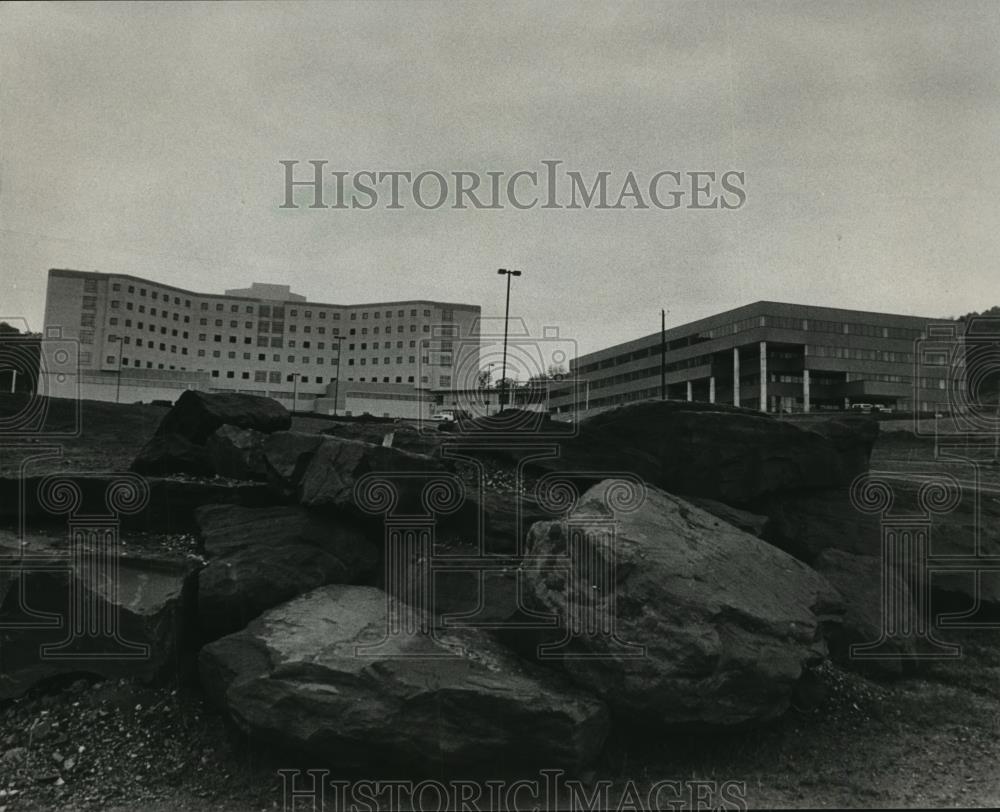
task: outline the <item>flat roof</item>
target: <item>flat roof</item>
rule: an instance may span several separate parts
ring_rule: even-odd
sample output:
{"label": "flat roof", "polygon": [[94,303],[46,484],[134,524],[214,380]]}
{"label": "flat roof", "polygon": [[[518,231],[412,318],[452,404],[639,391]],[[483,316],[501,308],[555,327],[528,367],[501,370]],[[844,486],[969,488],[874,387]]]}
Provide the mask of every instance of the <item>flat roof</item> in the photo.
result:
{"label": "flat roof", "polygon": [[[882,312],[763,300],[759,300],[751,303],[666,329],[665,334],[668,341],[698,330],[717,326],[757,315],[800,315],[804,317],[831,320],[862,321],[869,319],[879,324],[897,326],[923,326],[929,323],[949,323],[955,320],[939,317],[925,317]],[[577,365],[584,359],[599,358],[612,351],[618,352],[642,347],[652,341],[659,342],[661,334],[659,330],[648,334],[581,355],[576,358]]]}
{"label": "flat roof", "polygon": [[[152,285],[188,296],[236,301],[261,302],[278,301],[252,297],[191,291],[154,280],[126,274],[51,268],[49,272],[49,276],[85,277],[97,277],[123,279],[143,284]],[[356,308],[418,304],[427,304],[459,309],[481,311],[481,306],[465,303],[455,303],[436,300],[417,299],[413,300],[381,301],[377,302],[342,304],[316,302],[305,300],[287,300],[280,303],[290,305],[309,305],[317,307],[344,308]]]}

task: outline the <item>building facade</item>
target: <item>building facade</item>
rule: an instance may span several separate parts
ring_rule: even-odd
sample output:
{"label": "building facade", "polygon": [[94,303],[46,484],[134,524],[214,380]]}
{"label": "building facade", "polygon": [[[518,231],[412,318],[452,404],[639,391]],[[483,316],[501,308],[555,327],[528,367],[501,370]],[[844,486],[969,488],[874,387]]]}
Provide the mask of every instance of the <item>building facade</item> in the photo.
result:
{"label": "building facade", "polygon": [[46,336],[78,347],[78,387],[81,398],[128,401],[176,398],[184,389],[255,394],[276,398],[297,411],[348,412],[353,398],[362,409],[381,416],[409,416],[416,410],[430,411],[455,384],[455,370],[478,369],[479,306],[422,300],[345,305],[309,302],[287,286],[261,283],[219,294],[189,291],[134,276],[55,269],[49,271],[45,318]]}
{"label": "building facade", "polygon": [[[920,343],[935,333],[933,325],[946,325],[947,320],[762,301],[666,330],[665,374],[668,398],[734,404],[769,412],[801,412],[844,409],[859,403],[876,404],[902,411],[949,411],[948,358],[930,363],[919,354]],[[582,356],[571,362],[570,376],[576,384],[552,390],[551,403],[555,413],[581,412],[661,396],[661,333],[656,333]]]}

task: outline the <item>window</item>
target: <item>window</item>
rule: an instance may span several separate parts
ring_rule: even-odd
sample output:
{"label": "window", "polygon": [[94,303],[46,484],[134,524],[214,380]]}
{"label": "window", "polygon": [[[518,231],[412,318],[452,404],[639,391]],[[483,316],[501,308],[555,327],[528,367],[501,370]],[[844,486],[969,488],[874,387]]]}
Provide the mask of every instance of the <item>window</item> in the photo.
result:
{"label": "window", "polygon": [[227,371],[226,376],[229,380],[235,377],[235,375],[234,371]]}
{"label": "window", "polygon": [[214,341],[221,344],[222,338],[221,334],[215,334],[214,337]]}
{"label": "window", "polygon": [[254,382],[266,382],[266,372],[258,370],[254,372]]}
{"label": "window", "polygon": [[245,380],[249,380],[251,374],[247,371],[245,371],[241,373],[241,378]]}

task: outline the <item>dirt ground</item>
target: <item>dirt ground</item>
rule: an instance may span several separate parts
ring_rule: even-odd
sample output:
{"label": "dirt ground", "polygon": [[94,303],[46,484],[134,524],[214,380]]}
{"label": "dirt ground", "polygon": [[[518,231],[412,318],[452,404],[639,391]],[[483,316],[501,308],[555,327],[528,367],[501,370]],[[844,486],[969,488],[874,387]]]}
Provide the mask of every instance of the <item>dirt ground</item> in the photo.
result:
{"label": "dirt ground", "polygon": [[[790,712],[772,724],[753,729],[704,732],[664,731],[662,735],[610,741],[599,764],[579,778],[589,784],[608,778],[620,792],[630,780],[640,788],[662,780],[744,782],[750,808],[1000,807],[1000,630],[941,631],[941,638],[963,643],[962,658],[923,667],[917,674],[896,682],[876,682],[828,664],[818,671]],[[228,812],[282,809],[282,791],[276,770],[284,764],[270,755],[248,751],[199,698],[170,688],[78,680],[39,688],[25,698],[0,705],[0,812],[52,809],[73,810]],[[163,407],[84,403],[78,435],[57,440],[64,454],[48,462],[54,471],[123,471],[165,414]],[[906,435],[905,426],[886,427],[873,456],[873,469],[920,472],[937,465],[933,442]],[[17,476],[17,452],[6,447],[0,460],[0,476]],[[69,410],[52,409],[48,427],[74,427],[75,415]],[[295,417],[294,428],[313,431],[330,425],[320,418]],[[982,460],[985,488],[1000,487],[997,468]],[[16,413],[19,404],[0,396],[0,418]],[[24,439],[26,449],[50,444],[44,433]]]}

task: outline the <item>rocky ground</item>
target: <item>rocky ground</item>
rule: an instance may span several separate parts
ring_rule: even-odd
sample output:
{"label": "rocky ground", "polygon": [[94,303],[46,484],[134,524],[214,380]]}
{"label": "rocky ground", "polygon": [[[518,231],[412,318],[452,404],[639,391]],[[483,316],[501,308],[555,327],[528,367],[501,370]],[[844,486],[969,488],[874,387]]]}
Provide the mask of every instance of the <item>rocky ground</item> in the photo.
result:
{"label": "rocky ground", "polygon": [[[667,735],[625,739],[614,733],[598,762],[578,777],[589,786],[610,779],[612,802],[630,781],[641,788],[662,780],[744,782],[750,807],[1000,807],[1000,630],[975,630],[960,634],[947,629],[940,637],[964,644],[962,659],[937,663],[897,682],[877,682],[826,663],[801,685],[791,711],[774,722],[753,728],[672,728]],[[282,809],[283,803],[279,768],[309,765],[287,763],[287,757],[250,748],[188,684],[157,686],[71,675],[43,684],[21,698],[0,703],[0,812],[27,810],[189,810],[193,812]],[[50,462],[52,471],[124,471],[164,415],[161,407],[85,403],[83,436],[62,441],[63,457]],[[872,469],[919,473],[936,464],[932,445],[903,431],[882,434],[872,458]],[[161,546],[168,557],[197,555],[195,540],[188,534],[149,534],[128,537],[147,550]],[[484,468],[489,489],[509,494],[516,488],[509,466],[491,462]],[[294,430],[321,431],[335,425],[319,418],[295,417]],[[459,466],[460,473],[471,483],[471,467]],[[56,425],[74,416],[53,414]],[[12,406],[0,399],[0,414]],[[351,436],[360,430],[343,423]],[[375,435],[393,429],[377,426]],[[1,475],[16,475],[2,465]]]}
{"label": "rocky ground", "polygon": [[[823,666],[792,712],[773,724],[751,730],[692,734],[673,732],[667,740],[611,741],[596,767],[579,777],[590,785],[608,778],[620,792],[629,780],[641,788],[660,780],[744,781],[750,807],[996,807],[1000,802],[1000,775],[995,766],[1000,755],[1000,635],[980,632],[968,638],[963,661],[896,684],[880,684],[829,665]],[[289,766],[273,755],[248,750],[196,696],[119,681],[96,682],[82,679],[38,690],[0,709],[3,736],[0,757],[0,810],[176,810],[233,812],[282,809],[282,787],[276,770]]]}

